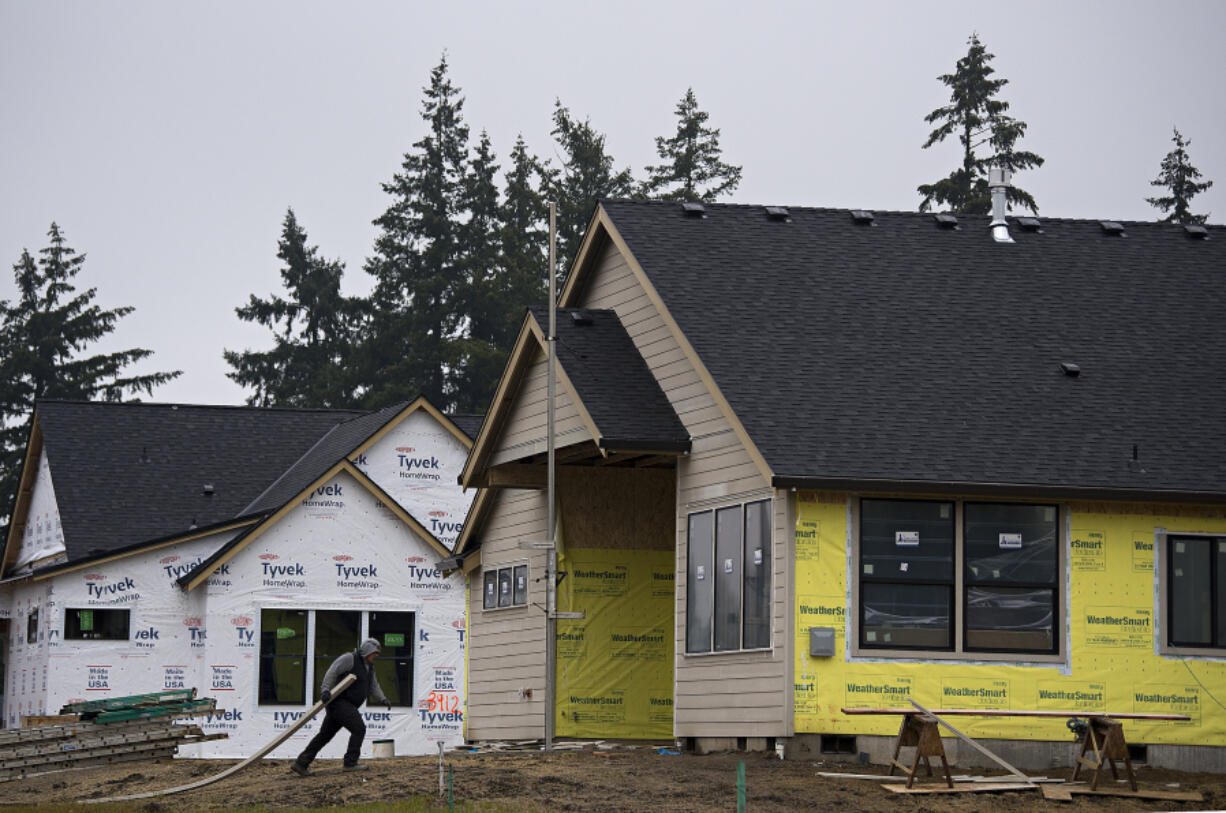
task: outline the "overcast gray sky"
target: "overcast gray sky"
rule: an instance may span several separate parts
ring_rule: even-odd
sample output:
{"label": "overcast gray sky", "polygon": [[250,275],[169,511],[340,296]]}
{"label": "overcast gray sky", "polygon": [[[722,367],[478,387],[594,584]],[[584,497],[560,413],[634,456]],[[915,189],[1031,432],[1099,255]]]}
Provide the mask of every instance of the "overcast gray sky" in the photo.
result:
{"label": "overcast gray sky", "polygon": [[420,92],[445,49],[474,135],[486,128],[502,162],[519,132],[541,156],[553,157],[550,118],[555,97],[604,132],[619,166],[654,164],[654,137],[672,133],[676,103],[690,86],[721,132],[725,159],[745,168],[734,202],[905,210],[917,208],[916,186],[947,174],[959,159],[955,142],[921,150],[929,128],[922,117],[949,98],[936,76],[951,70],[977,31],[1009,84],[1001,95],[1031,128],[1021,144],[1048,159],[1044,167],[1015,177],[1039,202],[1041,216],[1154,220],[1158,213],[1144,202],[1176,125],[1191,142],[1191,161],[1218,185],[1194,201],[1216,223],[1226,222],[1226,2],[757,2],[707,0],[595,3],[578,2],[77,2],[0,0],[0,261],[0,299],[14,296],[10,270],[23,248],[38,250],[53,219],[87,260],[78,287],[97,286],[101,304],[136,306],[101,350],[142,345],[157,352],[143,370],[180,368],[185,375],[156,392],[156,401],[240,404],[245,393],[227,378],[221,350],[268,346],[267,331],[238,321],[233,310],[250,295],[280,291],[276,242],[289,205],[325,256],[345,261],[350,292],[369,290],[362,267],[389,199],[381,190],[422,132]]}

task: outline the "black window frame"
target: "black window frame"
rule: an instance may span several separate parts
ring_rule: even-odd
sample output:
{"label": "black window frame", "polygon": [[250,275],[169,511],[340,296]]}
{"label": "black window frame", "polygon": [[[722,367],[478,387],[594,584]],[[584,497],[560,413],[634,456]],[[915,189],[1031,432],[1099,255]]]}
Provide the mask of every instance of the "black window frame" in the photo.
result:
{"label": "black window frame", "polygon": [[[690,512],[687,516],[687,532],[685,655],[699,655],[768,651],[772,648],[773,630],[773,499],[766,498]],[[759,509],[763,524],[759,540],[763,561],[756,563],[750,548],[750,508]],[[736,511],[735,555],[728,556],[729,551],[721,547],[720,528],[730,526],[720,521],[727,518]],[[766,609],[765,619],[759,618],[757,613],[747,613],[746,592],[751,584],[756,587]],[[721,613],[736,622],[736,647],[728,646],[727,627],[719,624]],[[727,605],[729,585],[736,585],[736,612]],[[757,638],[747,647],[747,633],[760,636],[764,625],[765,641]],[[750,566],[764,568],[759,574],[751,575]],[[699,566],[703,567],[702,579],[695,577]],[[704,539],[695,541],[695,533],[704,533]],[[694,646],[700,633],[706,638]],[[702,528],[710,528],[708,540]]]}
{"label": "black window frame", "polygon": [[27,623],[26,644],[36,644],[38,640],[38,625],[40,612],[40,608],[34,607],[27,613]]}
{"label": "black window frame", "polygon": [[[313,612],[305,608],[285,607],[262,607],[257,609],[260,614],[259,647],[257,653],[257,697],[256,701],[258,706],[286,706],[299,707],[308,705],[307,675],[313,652],[308,644],[312,639]],[[265,643],[281,640],[276,628],[270,630],[267,625],[269,619],[265,613],[300,613],[304,619],[301,654],[290,653],[280,654],[274,651],[270,653],[265,651]],[[299,688],[301,699],[276,699],[276,664],[280,659],[300,658],[302,662],[301,671],[301,679]]]}
{"label": "black window frame", "polygon": [[[1167,646],[1171,648],[1226,651],[1226,624],[1222,617],[1226,607],[1226,584],[1222,584],[1218,574],[1226,563],[1226,535],[1170,533],[1166,535],[1164,550],[1165,605],[1163,609],[1167,619]],[[1209,615],[1209,643],[1182,640],[1176,637],[1176,616],[1174,606],[1177,594],[1175,569],[1176,565],[1173,550],[1175,543],[1204,543],[1208,548],[1208,602],[1211,608]]]}
{"label": "black window frame", "polygon": [[[482,580],[482,611],[512,610],[529,606],[530,565],[524,560],[503,565],[494,566],[484,569]],[[507,589],[503,590],[504,584]]]}
{"label": "black window frame", "polygon": [[[997,654],[1049,660],[1062,655],[1065,626],[1061,621],[1067,599],[1064,572],[1065,535],[1062,530],[1062,510],[1058,504],[1043,502],[969,500],[960,498],[924,499],[897,497],[861,497],[857,509],[856,605],[856,651],[874,655],[895,651],[907,654],[929,652],[972,657]],[[952,530],[950,580],[935,578],[902,579],[878,573],[864,575],[865,543],[864,505],[871,502],[910,503],[951,506],[949,520]],[[990,580],[976,577],[971,571],[967,543],[968,509],[997,506],[1049,508],[1054,512],[1053,529],[1052,577],[1050,581],[1021,580]],[[949,613],[947,624],[948,646],[866,641],[865,606],[865,585],[895,585],[947,588]],[[1047,649],[998,646],[968,645],[971,616],[969,605],[972,591],[976,589],[995,588],[1003,590],[1038,590],[1051,591],[1051,647]]]}
{"label": "black window frame", "polygon": [[[131,608],[95,607],[66,607],[63,634],[63,640],[131,640]],[[122,624],[125,633],[121,636],[117,634],[104,634],[105,630],[98,632],[100,625],[98,621],[109,618],[117,619],[121,617],[125,620]],[[93,634],[83,634],[80,625],[80,618],[79,613],[83,611],[94,613],[93,625],[94,629]],[[73,613],[78,613],[75,624],[69,622]],[[116,623],[107,627],[117,629],[121,625]]]}

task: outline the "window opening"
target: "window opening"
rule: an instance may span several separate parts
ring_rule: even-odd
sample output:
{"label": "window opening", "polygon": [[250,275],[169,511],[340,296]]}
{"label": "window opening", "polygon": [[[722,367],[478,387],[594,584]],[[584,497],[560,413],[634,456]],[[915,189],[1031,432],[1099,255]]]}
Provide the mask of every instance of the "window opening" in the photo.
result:
{"label": "window opening", "polygon": [[130,636],[130,609],[84,608],[78,609],[70,608],[65,610],[64,639],[69,640],[128,640]]}
{"label": "window opening", "polygon": [[313,701],[318,701],[320,697],[322,682],[327,670],[336,659],[343,654],[355,651],[361,642],[360,627],[361,615],[359,611],[319,610],[314,612],[315,618],[315,629],[313,653]]}
{"label": "window opening", "polygon": [[369,636],[379,641],[382,647],[381,653],[375,661],[375,674],[387,698],[396,706],[413,706],[413,676],[414,664],[413,657],[415,642],[415,615],[411,612],[373,611],[369,613]]}
{"label": "window opening", "polygon": [[304,610],[261,609],[259,672],[259,703],[274,705],[303,705],[305,701],[307,650],[308,612]]}

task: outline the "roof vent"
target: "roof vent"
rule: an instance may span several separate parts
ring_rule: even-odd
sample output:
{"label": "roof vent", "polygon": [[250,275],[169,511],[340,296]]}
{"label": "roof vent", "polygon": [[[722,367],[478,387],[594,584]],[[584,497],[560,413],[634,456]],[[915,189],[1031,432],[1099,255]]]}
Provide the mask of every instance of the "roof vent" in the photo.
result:
{"label": "roof vent", "polygon": [[934,220],[939,227],[945,229],[960,230],[957,217],[955,215],[946,213],[934,214]]}
{"label": "roof vent", "polygon": [[699,218],[705,218],[705,207],[702,203],[696,202],[682,202],[682,212],[688,217]]}
{"label": "roof vent", "polygon": [[1184,229],[1187,235],[1190,237],[1198,239],[1208,239],[1209,234],[1208,230],[1204,225],[1194,224],[1185,224]]}
{"label": "roof vent", "polygon": [[592,316],[584,311],[572,311],[570,314],[573,324],[577,326],[589,326],[593,324]]}
{"label": "roof vent", "polygon": [[211,496],[215,493],[214,483],[203,483],[203,494],[206,496]]}
{"label": "roof vent", "polygon": [[1127,237],[1123,224],[1116,221],[1100,221],[1101,228],[1104,233],[1115,236],[1123,237]]}
{"label": "roof vent", "polygon": [[1071,362],[1062,362],[1060,366],[1063,372],[1066,376],[1075,378],[1080,376],[1081,369],[1078,364]]}
{"label": "roof vent", "polygon": [[852,210],[850,214],[854,222],[861,225],[868,225],[875,226],[875,217],[873,212],[865,210]]}
{"label": "roof vent", "polygon": [[786,207],[776,206],[767,206],[765,209],[768,219],[776,221],[790,222],[790,216],[789,211]]}
{"label": "roof vent", "polygon": [[1011,180],[1011,173],[1008,168],[994,165],[989,169],[989,187],[991,192],[992,206],[992,220],[989,225],[994,241],[1000,243],[1014,243],[1009,233],[1006,216],[1008,207],[1007,194]]}
{"label": "roof vent", "polygon": [[1017,224],[1023,231],[1039,233],[1044,233],[1038,218],[1034,217],[1016,217],[1015,220]]}

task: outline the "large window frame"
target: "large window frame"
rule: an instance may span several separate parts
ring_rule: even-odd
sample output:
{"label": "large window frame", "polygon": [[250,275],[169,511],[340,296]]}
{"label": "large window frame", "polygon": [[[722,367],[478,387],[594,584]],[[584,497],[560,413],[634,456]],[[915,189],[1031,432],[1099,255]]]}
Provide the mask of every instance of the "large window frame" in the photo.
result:
{"label": "large window frame", "polygon": [[[863,496],[854,501],[852,544],[852,656],[875,658],[928,656],[935,659],[1051,663],[1064,663],[1067,648],[1067,508],[1050,502],[982,499]],[[890,507],[914,514],[901,520],[889,518]],[[893,622],[889,620],[893,602],[905,605]],[[932,606],[927,617],[915,608]],[[881,635],[886,628],[896,636]]]}
{"label": "large window frame", "polygon": [[63,640],[131,640],[131,610],[127,608],[87,607],[67,607],[65,611],[63,634]]}
{"label": "large window frame", "polygon": [[772,648],[773,530],[773,500],[769,498],[691,512],[687,516],[686,615],[685,654],[702,656],[739,652],[768,651]]}
{"label": "large window frame", "polygon": [[[1169,532],[1159,535],[1155,542],[1155,571],[1159,574],[1160,652],[1167,655],[1196,655],[1221,658],[1226,656],[1226,533]],[[1208,608],[1207,616],[1201,618],[1201,626],[1206,629],[1207,635],[1199,637],[1189,625],[1196,610]]]}
{"label": "large window frame", "polygon": [[[357,649],[362,640],[372,636],[381,640],[382,652],[375,662],[375,674],[394,708],[407,709],[415,706],[415,654],[418,615],[413,610],[355,610],[344,607],[303,608],[274,606],[259,608],[260,624],[258,661],[257,706],[304,708],[319,700],[320,688],[324,674],[337,656]],[[298,634],[286,635],[280,629],[264,628],[278,614],[303,619],[302,645],[284,653],[269,651],[269,645],[276,641],[296,638]],[[284,700],[277,699],[268,689],[274,677],[272,669],[278,658],[301,660],[301,673],[293,676],[296,686],[291,686]],[[358,626],[351,646],[341,646],[345,627],[351,627],[350,615],[358,616]],[[320,621],[340,631],[325,642],[319,639]]]}

